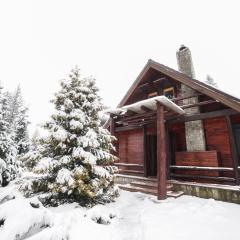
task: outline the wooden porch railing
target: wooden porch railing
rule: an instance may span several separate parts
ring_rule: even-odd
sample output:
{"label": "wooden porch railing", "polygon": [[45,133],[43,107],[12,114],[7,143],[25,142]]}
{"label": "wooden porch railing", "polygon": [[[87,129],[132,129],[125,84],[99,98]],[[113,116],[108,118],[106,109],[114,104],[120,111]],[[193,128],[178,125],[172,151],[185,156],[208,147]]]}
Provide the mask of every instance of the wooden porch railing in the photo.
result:
{"label": "wooden porch railing", "polygon": [[[186,166],[174,165],[170,165],[169,168],[170,168],[170,177],[181,179],[198,180],[198,179],[209,180],[224,182],[234,183],[236,182],[236,178],[232,177],[218,176],[210,176],[198,174],[194,173],[195,174],[189,174],[175,173],[171,171],[172,170],[189,170],[189,172],[194,171],[206,171],[213,172],[211,171],[224,172],[233,172],[234,174],[234,168],[226,167],[214,167],[194,166]],[[115,166],[119,167],[119,172],[122,173],[136,175],[143,175],[143,169],[144,165],[142,164],[127,163],[123,163],[117,162],[119,163],[114,163]],[[240,166],[238,166],[238,170],[240,171]]]}
{"label": "wooden porch railing", "polygon": [[216,171],[231,171],[235,170],[233,168],[221,167],[211,167],[195,166],[183,166],[171,165],[170,168],[173,169],[182,169],[187,170],[185,169],[190,170],[201,170],[214,171],[218,170]]}
{"label": "wooden porch railing", "polygon": [[143,175],[144,171],[143,170],[143,164],[126,163],[122,163],[118,162],[119,163],[114,163],[115,166],[119,167],[119,172],[121,173],[137,175]]}
{"label": "wooden porch railing", "polygon": [[[218,181],[229,182],[236,182],[236,178],[232,177],[218,176],[211,176],[196,174],[197,173],[192,174],[178,173],[174,173],[170,172],[170,177],[176,178],[187,179],[201,179]],[[170,170],[181,170],[200,171],[208,171],[213,172],[211,171],[224,172],[233,172],[234,174],[234,168],[222,167],[213,167],[195,166],[186,166],[170,165]]]}

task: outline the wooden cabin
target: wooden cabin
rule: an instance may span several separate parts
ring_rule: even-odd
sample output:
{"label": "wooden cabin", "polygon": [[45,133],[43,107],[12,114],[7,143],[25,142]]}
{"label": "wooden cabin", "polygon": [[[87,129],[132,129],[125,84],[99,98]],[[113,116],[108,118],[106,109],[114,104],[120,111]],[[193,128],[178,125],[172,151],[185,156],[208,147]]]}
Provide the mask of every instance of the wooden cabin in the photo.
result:
{"label": "wooden cabin", "polygon": [[[152,60],[149,60],[118,106],[116,110],[110,112],[109,128],[111,132],[118,139],[115,143],[117,156],[119,160],[116,164],[119,168],[119,172],[123,174],[157,179],[158,187],[158,199],[166,199],[167,181],[173,179],[177,180],[234,185],[239,185],[240,153],[240,99],[202,82],[192,78],[187,74],[177,71]],[[201,142],[198,147],[198,140]]]}

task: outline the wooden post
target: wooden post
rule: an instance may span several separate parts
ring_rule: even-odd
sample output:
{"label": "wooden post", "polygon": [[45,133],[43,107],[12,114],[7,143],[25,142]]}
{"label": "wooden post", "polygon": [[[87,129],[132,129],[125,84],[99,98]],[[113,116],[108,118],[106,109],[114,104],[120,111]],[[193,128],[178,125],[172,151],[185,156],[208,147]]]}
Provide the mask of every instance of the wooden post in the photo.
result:
{"label": "wooden post", "polygon": [[227,124],[228,128],[229,136],[230,143],[232,156],[234,172],[235,174],[236,184],[239,185],[239,181],[238,166],[238,157],[236,147],[235,138],[234,138],[232,126],[230,117],[228,116],[226,116]]}
{"label": "wooden post", "polygon": [[[115,116],[112,114],[110,114],[110,134],[113,136],[115,136],[115,122],[113,117]],[[119,151],[118,146],[116,141],[113,141],[112,144],[115,148],[115,150],[113,150],[112,149],[111,154],[115,155],[116,153],[119,154]]]}
{"label": "wooden post", "polygon": [[167,193],[167,188],[166,183],[167,183],[166,179],[167,171],[167,164],[166,145],[166,136],[165,131],[164,112],[164,106],[157,102],[157,168],[158,188],[158,199],[161,200],[166,199]]}
{"label": "wooden post", "polygon": [[110,114],[110,132],[112,136],[115,136],[115,124],[114,119],[112,114]]}
{"label": "wooden post", "polygon": [[166,146],[167,162],[167,178],[169,181],[170,177],[170,173],[171,157],[170,145],[169,132],[169,124],[165,123],[166,127]]}
{"label": "wooden post", "polygon": [[143,125],[143,143],[144,159],[144,177],[147,177],[148,176],[147,169],[147,126],[145,125]]}

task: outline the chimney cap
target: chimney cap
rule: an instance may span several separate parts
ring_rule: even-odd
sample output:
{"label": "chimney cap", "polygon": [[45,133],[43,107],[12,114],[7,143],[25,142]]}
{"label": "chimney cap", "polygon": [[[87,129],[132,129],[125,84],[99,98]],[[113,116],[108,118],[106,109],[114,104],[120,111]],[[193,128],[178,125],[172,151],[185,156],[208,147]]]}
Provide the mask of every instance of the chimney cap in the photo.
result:
{"label": "chimney cap", "polygon": [[184,50],[188,48],[183,44],[182,44],[179,49],[179,51],[183,51]]}

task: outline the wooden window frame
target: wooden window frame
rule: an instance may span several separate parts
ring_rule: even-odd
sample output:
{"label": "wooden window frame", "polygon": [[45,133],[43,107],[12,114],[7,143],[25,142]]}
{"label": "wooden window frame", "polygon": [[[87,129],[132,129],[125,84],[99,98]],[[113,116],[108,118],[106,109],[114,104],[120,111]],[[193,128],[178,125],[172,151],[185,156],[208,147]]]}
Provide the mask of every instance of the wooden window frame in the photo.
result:
{"label": "wooden window frame", "polygon": [[171,87],[163,89],[163,94],[165,97],[165,93],[172,91],[173,93],[173,99],[175,96],[175,91],[174,87]]}
{"label": "wooden window frame", "polygon": [[148,93],[148,98],[152,98],[153,97],[158,96],[158,91],[156,91],[154,92]]}

